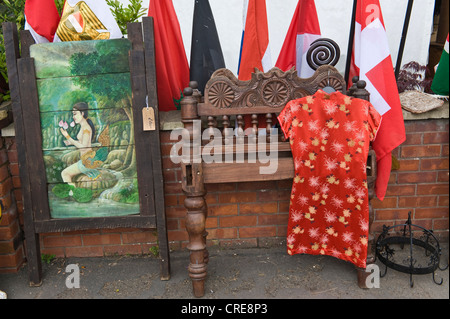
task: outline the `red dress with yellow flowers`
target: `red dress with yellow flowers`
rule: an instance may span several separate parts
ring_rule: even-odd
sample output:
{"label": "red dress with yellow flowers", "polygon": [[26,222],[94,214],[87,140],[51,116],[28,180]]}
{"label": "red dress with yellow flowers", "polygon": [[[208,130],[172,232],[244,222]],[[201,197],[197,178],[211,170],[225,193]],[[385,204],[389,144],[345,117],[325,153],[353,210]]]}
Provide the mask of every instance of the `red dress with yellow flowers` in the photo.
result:
{"label": "red dress with yellow flowers", "polygon": [[370,141],[374,141],[381,119],[380,115],[368,101],[346,96],[339,92],[329,94],[319,90],[313,95],[290,101],[278,116],[278,120],[286,138],[289,138],[294,161],[295,174],[291,195],[287,236],[287,250],[290,255],[297,254],[330,255],[350,262],[365,269],[367,254],[369,207],[366,167]]}

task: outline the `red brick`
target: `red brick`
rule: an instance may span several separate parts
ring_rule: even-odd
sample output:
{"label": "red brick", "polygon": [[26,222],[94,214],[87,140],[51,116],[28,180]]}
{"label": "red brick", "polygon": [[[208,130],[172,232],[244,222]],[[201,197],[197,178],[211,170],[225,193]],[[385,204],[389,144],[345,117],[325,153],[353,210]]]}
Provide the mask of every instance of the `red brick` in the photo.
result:
{"label": "red brick", "polygon": [[385,197],[383,201],[381,201],[377,198],[375,198],[371,201],[374,209],[392,208],[396,208],[397,206],[397,197]]}
{"label": "red brick", "polygon": [[423,138],[423,144],[435,144],[448,143],[449,141],[449,133],[448,131],[446,132],[429,132],[424,133]]}
{"label": "red brick", "polygon": [[399,171],[416,171],[419,169],[420,163],[420,159],[415,159],[413,160],[399,160]]}
{"label": "red brick", "polygon": [[17,176],[12,176],[13,186],[16,188],[20,188],[21,186],[21,182],[19,177]]}
{"label": "red brick", "polygon": [[20,247],[12,254],[0,255],[0,263],[1,267],[0,269],[0,273],[15,272],[18,270],[23,263],[25,259],[23,249],[24,248]]}
{"label": "red brick", "polygon": [[386,196],[398,196],[411,195],[415,195],[416,193],[416,185],[414,184],[409,184],[405,185],[389,185],[386,192]]}
{"label": "red brick", "polygon": [[289,213],[285,213],[283,214],[278,214],[262,215],[258,215],[258,225],[262,226],[263,225],[283,225],[287,226],[289,217]]}
{"label": "red brick", "polygon": [[222,193],[218,194],[218,202],[227,204],[230,203],[237,203],[252,202],[256,202],[257,197],[255,192],[234,192],[232,193]]}
{"label": "red brick", "polygon": [[239,229],[239,236],[240,238],[261,237],[272,237],[276,235],[276,227],[274,226],[266,226],[262,227],[244,227]]}
{"label": "red brick", "polygon": [[170,206],[177,206],[178,204],[178,199],[177,195],[165,195],[165,199],[164,199],[166,208],[167,207]]}
{"label": "red brick", "polygon": [[444,218],[448,218],[449,214],[448,209],[444,208],[416,208],[415,211],[414,218],[417,219],[427,219]]}
{"label": "red brick", "polygon": [[437,196],[428,196],[412,197],[404,196],[399,198],[398,202],[398,206],[401,207],[433,207],[437,205]]}
{"label": "red brick", "polygon": [[19,225],[17,221],[13,221],[12,223],[6,226],[4,226],[0,227],[0,240],[3,241],[8,241],[15,237],[16,235],[19,231]]}
{"label": "red brick", "polygon": [[98,235],[83,235],[83,245],[86,246],[103,245],[120,244],[121,242],[121,238],[120,234],[100,234]]}
{"label": "red brick", "polygon": [[236,183],[222,183],[220,184],[207,184],[205,188],[208,193],[219,192],[228,192],[235,191],[236,189]]}
{"label": "red brick", "polygon": [[435,172],[416,172],[400,173],[399,171],[398,175],[397,180],[399,184],[418,183],[418,184],[422,183],[426,183],[435,182],[437,177],[437,173]]}
{"label": "red brick", "polygon": [[402,158],[423,157],[436,157],[441,155],[441,146],[439,145],[428,145],[424,146],[402,146],[401,151],[401,156]]}
{"label": "red brick", "polygon": [[401,145],[418,145],[422,144],[422,133],[408,133],[410,134],[406,134],[406,139],[404,143]]}
{"label": "red brick", "polygon": [[176,230],[172,231],[168,231],[168,240],[171,241],[184,241],[188,240],[188,234],[186,230]]}
{"label": "red brick", "polygon": [[378,210],[378,208],[375,212],[375,219],[378,221],[383,220],[400,220],[402,221],[407,220],[410,209],[392,209]]}
{"label": "red brick", "polygon": [[100,257],[104,255],[102,246],[90,246],[88,247],[66,247],[65,254],[66,257]]}
{"label": "red brick", "polygon": [[278,204],[275,202],[268,202],[270,203],[258,204],[240,204],[239,206],[239,210],[240,214],[250,214],[271,213],[276,213],[278,210]]}
{"label": "red brick", "polygon": [[448,218],[446,219],[437,219],[433,221],[433,230],[446,230],[447,234],[446,238],[448,243],[448,236],[449,224],[449,220]]}
{"label": "red brick", "polygon": [[0,183],[0,197],[4,197],[5,196],[11,192],[13,188],[12,181],[13,180],[9,177],[4,181]]}
{"label": "red brick", "polygon": [[0,166],[0,182],[3,182],[6,178],[10,177],[10,174],[8,169],[8,165],[5,163],[4,165]]}
{"label": "red brick", "polygon": [[10,163],[17,163],[18,161],[18,154],[16,150],[12,150],[14,151],[9,151],[7,152],[8,158]]}
{"label": "red brick", "polygon": [[44,247],[72,247],[81,246],[82,244],[81,236],[79,235],[69,236],[59,236],[53,235],[55,236],[45,236],[43,239]]}
{"label": "red brick", "polygon": [[[120,245],[104,246],[104,254],[107,255],[117,255],[115,254],[123,255],[127,254],[134,255],[139,255],[143,253],[143,245],[139,244],[130,244],[126,245]],[[144,253],[148,254],[148,250]]]}
{"label": "red brick", "polygon": [[417,190],[417,195],[425,195],[444,194],[448,194],[449,192],[449,185],[447,184],[419,184]]}
{"label": "red brick", "polygon": [[440,195],[439,198],[438,202],[438,206],[447,206],[448,208],[449,204],[449,198],[448,194],[447,196]]}
{"label": "red brick", "polygon": [[447,158],[439,158],[437,159],[421,159],[421,170],[440,170],[449,169],[449,159]]}
{"label": "red brick", "polygon": [[151,231],[146,231],[142,232],[138,232],[124,233],[122,235],[122,239],[124,244],[137,243],[152,243],[157,242],[157,237],[155,232]]}
{"label": "red brick", "polygon": [[209,211],[208,216],[218,216],[233,215],[237,215],[238,211],[238,207],[237,204],[232,204],[230,205],[209,205],[208,207]]}
{"label": "red brick", "polygon": [[208,239],[224,239],[237,238],[238,231],[237,228],[216,228],[214,229],[208,229]]}
{"label": "red brick", "polygon": [[165,212],[166,210],[166,216],[169,218],[183,218],[186,216],[187,210],[184,206],[178,206],[174,207],[166,207]]}
{"label": "red brick", "polygon": [[283,201],[290,200],[290,190],[268,190],[264,191],[258,192],[258,202],[273,201],[278,201],[282,200]]}
{"label": "red brick", "polygon": [[239,216],[225,217],[221,217],[219,223],[221,228],[222,227],[232,227],[251,226],[255,226],[257,223],[257,216]]}
{"label": "red brick", "polygon": [[449,171],[444,171],[446,172],[438,172],[438,174],[437,181],[440,182],[449,182]]}

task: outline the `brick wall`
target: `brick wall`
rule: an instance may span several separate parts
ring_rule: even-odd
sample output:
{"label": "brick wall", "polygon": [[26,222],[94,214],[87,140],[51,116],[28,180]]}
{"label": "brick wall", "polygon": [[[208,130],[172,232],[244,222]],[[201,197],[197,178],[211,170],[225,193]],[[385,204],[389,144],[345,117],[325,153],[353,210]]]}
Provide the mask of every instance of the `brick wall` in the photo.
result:
{"label": "brick wall", "polygon": [[[0,223],[0,272],[16,272],[25,261],[25,256],[22,241],[22,233],[17,204],[16,205],[15,194],[21,196],[20,191],[20,182],[18,178],[12,177],[12,174],[18,174],[17,165],[10,165],[11,161],[17,163],[16,154],[18,153],[13,150],[14,146],[7,142],[0,136],[0,200],[3,206],[2,213],[2,217]],[[17,194],[15,189],[17,189]]]}
{"label": "brick wall", "polygon": [[[399,160],[400,168],[392,173],[385,201],[374,200],[375,213],[374,230],[380,232],[383,224],[388,225],[402,223],[407,219],[408,211],[412,212],[413,223],[433,230],[441,240],[448,240],[449,218],[449,198],[448,194],[449,170],[449,129],[448,120],[435,120],[406,121],[407,141],[393,153]],[[225,247],[248,247],[284,245],[287,225],[291,181],[215,184],[207,185],[207,195],[208,213],[207,225],[209,245],[219,245]],[[123,229],[97,230],[44,234],[40,236],[42,253],[60,256],[101,256],[111,254],[148,254],[150,247],[156,245],[156,232],[134,229]],[[181,249],[186,246],[188,238],[185,228],[185,210],[183,204],[185,197],[181,189],[181,168],[170,161],[169,154],[172,145],[178,141],[170,141],[170,132],[162,131],[161,136],[165,185],[165,197],[168,234],[171,249]],[[22,207],[16,155],[13,138],[4,138],[4,145],[10,145],[7,149],[11,178],[7,177],[3,183],[15,186],[13,193],[17,199],[17,211],[22,214]],[[22,224],[23,218],[16,218],[15,225]],[[6,147],[3,147],[0,155],[5,157]],[[5,228],[3,220],[1,226]],[[2,266],[0,258],[0,272]]]}

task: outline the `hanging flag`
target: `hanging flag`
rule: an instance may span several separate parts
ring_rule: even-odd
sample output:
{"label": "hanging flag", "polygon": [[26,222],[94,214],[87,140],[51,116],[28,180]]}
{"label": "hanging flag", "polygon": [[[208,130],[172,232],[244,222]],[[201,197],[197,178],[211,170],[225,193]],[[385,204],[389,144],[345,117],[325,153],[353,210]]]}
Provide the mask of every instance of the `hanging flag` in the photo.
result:
{"label": "hanging flag", "polygon": [[439,64],[438,64],[431,88],[434,93],[439,95],[448,96],[449,94],[449,34],[446,40]]}
{"label": "hanging flag", "polygon": [[205,86],[214,71],[221,68],[225,68],[225,64],[221,47],[212,11],[208,0],[196,0],[194,8],[193,24],[191,50],[190,65],[190,81],[198,81],[198,89],[203,94]]}
{"label": "hanging flag", "polygon": [[304,78],[310,77],[314,74],[314,70],[309,66],[306,60],[306,54],[312,42],[322,37],[314,0],[299,0],[284,42],[275,66],[284,71],[286,71],[295,66],[299,77]]}
{"label": "hanging flag", "polygon": [[67,41],[96,40],[100,40],[118,38],[122,38],[122,34],[118,25],[112,14],[110,9],[105,0],[66,0],[63,9],[60,22],[57,29],[54,42]]}
{"label": "hanging flag", "polygon": [[251,79],[251,73],[257,68],[262,71],[266,72],[272,68],[272,66],[269,43],[268,25],[267,20],[266,4],[265,0],[244,0],[244,10],[243,19],[244,19],[238,71],[238,80],[247,80]]}
{"label": "hanging flag", "polygon": [[36,43],[42,43],[53,42],[54,36],[60,20],[59,14],[55,4],[54,0],[26,0],[24,8],[25,20],[25,30],[29,30]]}
{"label": "hanging flag", "polygon": [[159,111],[168,111],[180,109],[180,103],[182,96],[182,90],[189,85],[189,67],[183,42],[180,27],[172,1],[173,0],[150,0],[148,16],[152,16],[154,20],[155,58]]}
{"label": "hanging flag", "polygon": [[406,138],[403,118],[399,95],[385,29],[379,0],[358,0],[356,9],[355,22],[355,34],[349,80],[358,75],[360,80],[366,81],[366,88],[370,93],[370,102],[383,118],[375,140],[372,145],[377,157],[377,178],[375,188],[376,195],[380,200],[384,199],[390,175],[392,163],[391,153],[397,147],[404,142]]}

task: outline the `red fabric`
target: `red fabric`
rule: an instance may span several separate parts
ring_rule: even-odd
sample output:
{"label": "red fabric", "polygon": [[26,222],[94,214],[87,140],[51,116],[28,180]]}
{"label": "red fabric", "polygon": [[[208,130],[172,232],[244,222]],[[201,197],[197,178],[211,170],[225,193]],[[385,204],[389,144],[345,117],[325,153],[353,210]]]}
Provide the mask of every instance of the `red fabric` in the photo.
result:
{"label": "red fabric", "polygon": [[360,80],[365,80],[367,84],[366,88],[371,94],[370,100],[382,116],[384,122],[380,127],[377,140],[373,144],[373,148],[376,153],[377,161],[377,177],[375,191],[378,199],[383,200],[385,196],[391,171],[391,152],[405,141],[406,137],[401,105],[391,58],[379,0],[358,0],[355,19],[355,35],[349,79],[359,75]]}
{"label": "red fabric", "polygon": [[269,42],[267,17],[265,0],[249,0],[242,44],[240,61],[238,73],[238,79],[245,81],[251,79],[251,75],[255,68],[265,72],[262,60],[268,48]]}
{"label": "red fabric", "polygon": [[175,110],[180,108],[179,102],[181,98],[182,91],[189,85],[189,67],[183,42],[179,23],[173,5],[172,0],[150,0],[148,16],[152,16],[154,19],[155,56],[156,68],[157,87],[159,108],[160,111],[168,111]]}
{"label": "red fabric", "polygon": [[315,255],[330,255],[350,262],[364,269],[366,265],[369,214],[366,166],[370,141],[375,140],[381,117],[372,105],[367,101],[346,96],[339,92],[328,94],[321,90],[312,95],[289,102],[280,114],[278,120],[286,138],[289,138],[294,161],[295,175],[291,195],[287,236],[287,250],[290,255],[304,253]]}
{"label": "red fabric", "polygon": [[60,20],[60,17],[55,4],[54,0],[26,0],[24,10],[25,16],[27,22],[34,31],[41,36],[45,37],[49,42],[53,42],[53,39]]}
{"label": "red fabric", "polygon": [[[299,0],[285,39],[275,66],[284,71],[291,69],[293,67],[297,67],[297,71],[300,67],[296,65],[298,55],[302,56],[303,52],[297,52],[297,35],[306,34],[320,35],[321,33],[314,0]],[[309,48],[310,43],[306,44]]]}

